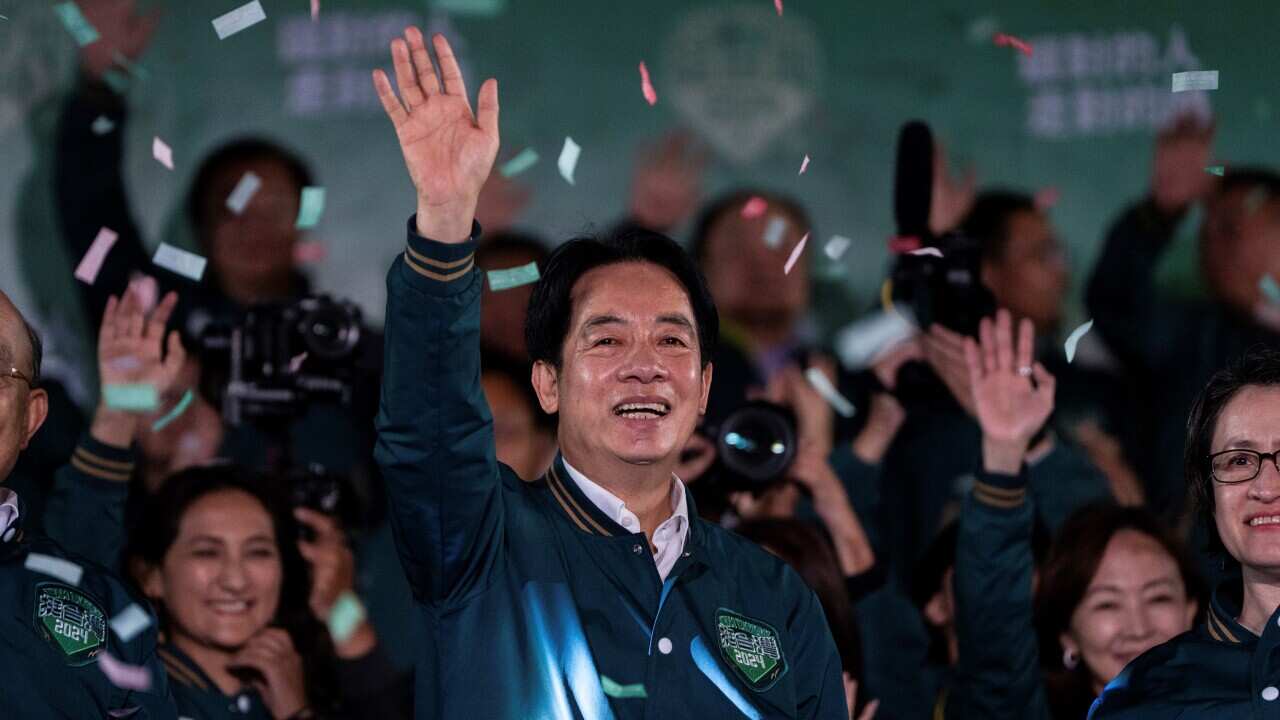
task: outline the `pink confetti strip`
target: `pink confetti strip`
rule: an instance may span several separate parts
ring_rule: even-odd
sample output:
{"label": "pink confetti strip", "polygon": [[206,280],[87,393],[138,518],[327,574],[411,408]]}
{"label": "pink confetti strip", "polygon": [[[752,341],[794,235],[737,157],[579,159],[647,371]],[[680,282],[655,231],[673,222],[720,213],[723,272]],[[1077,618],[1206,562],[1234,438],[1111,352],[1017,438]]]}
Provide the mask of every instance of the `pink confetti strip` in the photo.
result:
{"label": "pink confetti strip", "polygon": [[789,273],[801,255],[806,245],[809,235],[807,232],[796,245],[785,264],[784,269],[784,275]]}
{"label": "pink confetti strip", "polygon": [[1015,48],[1027,56],[1031,56],[1033,51],[1031,45],[1024,41],[1016,37],[1002,33],[996,33],[993,38],[995,45],[1002,47],[1011,46]]}
{"label": "pink confetti strip", "polygon": [[762,198],[758,196],[752,196],[744,205],[741,212],[741,216],[746,219],[752,219],[762,217],[767,209],[767,202]]}
{"label": "pink confetti strip", "polygon": [[104,674],[112,684],[119,688],[128,690],[143,691],[150,689],[151,685],[150,673],[147,668],[128,664],[117,659],[105,650],[98,657],[98,665]]}
{"label": "pink confetti strip", "polygon": [[905,253],[920,249],[921,245],[920,238],[913,236],[897,236],[889,239],[889,250],[894,253]]}
{"label": "pink confetti strip", "polygon": [[1046,187],[1036,192],[1034,198],[1034,205],[1038,210],[1043,211],[1050,209],[1057,204],[1059,197],[1059,190],[1055,187]]}
{"label": "pink confetti strip", "polygon": [[639,64],[639,70],[641,78],[642,93],[647,103],[651,106],[655,105],[657,101],[657,94],[651,82],[650,76],[645,64],[642,60]]}
{"label": "pink confetti strip", "polygon": [[297,373],[309,355],[306,351],[290,359],[288,367],[291,374]]}
{"label": "pink confetti strip", "polygon": [[117,233],[103,226],[99,231],[90,247],[77,266],[73,277],[89,285],[94,283],[107,255],[118,238]]}
{"label": "pink confetti strip", "polygon": [[804,174],[810,162],[810,157],[806,154],[803,159],[798,174]]}
{"label": "pink confetti strip", "polygon": [[319,0],[311,0],[310,5],[311,13],[311,17],[313,21],[317,20],[320,8]]}
{"label": "pink confetti strip", "polygon": [[781,17],[783,14],[783,4],[782,0],[774,0],[774,5],[776,9],[777,15]]}
{"label": "pink confetti strip", "polygon": [[303,265],[317,263],[323,261],[327,256],[327,248],[323,243],[315,241],[300,241],[295,244],[293,254],[294,264]]}
{"label": "pink confetti strip", "polygon": [[157,136],[153,138],[153,157],[168,169],[173,171],[174,167],[172,157],[172,149],[162,140]]}

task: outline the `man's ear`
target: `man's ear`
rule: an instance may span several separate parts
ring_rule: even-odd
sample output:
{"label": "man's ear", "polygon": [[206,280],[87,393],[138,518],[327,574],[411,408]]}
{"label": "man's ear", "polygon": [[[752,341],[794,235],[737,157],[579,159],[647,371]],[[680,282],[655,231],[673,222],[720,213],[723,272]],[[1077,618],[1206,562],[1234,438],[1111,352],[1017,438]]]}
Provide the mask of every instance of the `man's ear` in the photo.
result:
{"label": "man's ear", "polygon": [[538,398],[539,403],[543,411],[548,414],[555,414],[559,411],[558,370],[542,359],[534,362],[531,372],[531,383]]}
{"label": "man's ear", "polygon": [[45,390],[38,388],[31,390],[28,395],[26,414],[27,428],[20,447],[25,450],[31,439],[41,426],[47,417],[48,413],[48,396]]}
{"label": "man's ear", "polygon": [[713,363],[708,362],[702,369],[701,388],[699,407],[699,415],[705,414],[707,407],[712,379],[713,369]]}

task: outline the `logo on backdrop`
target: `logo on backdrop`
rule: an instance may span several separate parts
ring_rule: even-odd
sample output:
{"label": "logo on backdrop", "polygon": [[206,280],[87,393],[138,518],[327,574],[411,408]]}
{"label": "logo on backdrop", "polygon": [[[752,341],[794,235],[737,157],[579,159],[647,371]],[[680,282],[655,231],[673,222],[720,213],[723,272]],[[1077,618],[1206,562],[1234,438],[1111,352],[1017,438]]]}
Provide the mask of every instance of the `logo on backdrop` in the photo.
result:
{"label": "logo on backdrop", "polygon": [[664,91],[685,121],[731,162],[744,165],[761,157],[775,140],[793,128],[813,105],[821,85],[822,64],[817,33],[809,22],[791,15],[779,19],[770,3],[753,3],[749,5],[714,6],[692,10],[677,22],[676,29],[664,44],[662,56],[667,87]]}

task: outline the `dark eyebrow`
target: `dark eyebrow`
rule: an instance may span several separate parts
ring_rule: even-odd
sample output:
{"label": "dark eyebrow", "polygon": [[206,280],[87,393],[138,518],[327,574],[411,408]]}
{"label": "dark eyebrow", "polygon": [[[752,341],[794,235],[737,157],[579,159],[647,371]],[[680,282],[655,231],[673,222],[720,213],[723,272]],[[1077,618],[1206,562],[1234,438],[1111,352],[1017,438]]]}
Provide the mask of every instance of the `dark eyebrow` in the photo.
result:
{"label": "dark eyebrow", "polygon": [[618,316],[610,315],[599,315],[591,318],[583,324],[582,329],[584,332],[593,328],[604,325],[615,324],[624,324],[624,320]]}
{"label": "dark eyebrow", "polygon": [[1256,449],[1257,445],[1247,438],[1233,437],[1227,440],[1224,450],[1237,449]]}
{"label": "dark eyebrow", "polygon": [[676,314],[661,315],[657,319],[658,323],[678,325],[690,332],[694,331],[693,325],[685,316]]}

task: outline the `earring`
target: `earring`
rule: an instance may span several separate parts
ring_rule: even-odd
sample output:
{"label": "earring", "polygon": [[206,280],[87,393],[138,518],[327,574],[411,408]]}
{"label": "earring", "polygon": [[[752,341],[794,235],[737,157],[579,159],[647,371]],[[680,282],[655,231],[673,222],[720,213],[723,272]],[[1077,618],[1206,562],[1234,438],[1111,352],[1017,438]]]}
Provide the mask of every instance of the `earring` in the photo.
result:
{"label": "earring", "polygon": [[1077,653],[1069,648],[1063,650],[1062,661],[1064,667],[1069,670],[1073,670],[1077,667],[1079,660]]}

